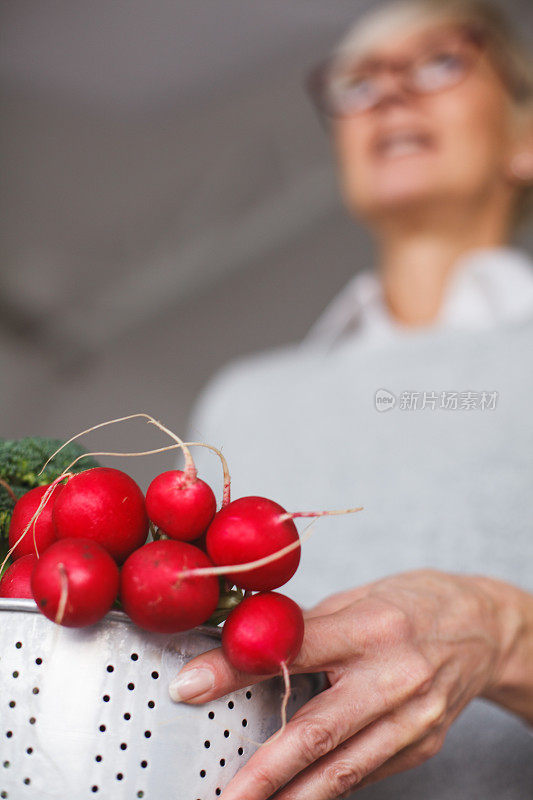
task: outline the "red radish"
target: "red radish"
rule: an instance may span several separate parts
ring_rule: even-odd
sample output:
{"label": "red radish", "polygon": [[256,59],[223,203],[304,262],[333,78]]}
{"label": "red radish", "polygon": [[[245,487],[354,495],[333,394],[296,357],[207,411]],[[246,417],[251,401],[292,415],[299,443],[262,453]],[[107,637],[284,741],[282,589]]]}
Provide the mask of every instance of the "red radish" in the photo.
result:
{"label": "red radish", "polygon": [[148,543],[131,554],[121,570],[121,582],[120,597],[124,610],[139,627],[153,632],[172,633],[187,630],[205,622],[216,608],[219,595],[219,581],[212,575],[205,576],[181,577],[180,572],[190,569],[212,567],[212,563],[204,553],[192,545],[172,540],[162,540]]}
{"label": "red radish", "polygon": [[[268,499],[254,496],[249,496],[236,499],[218,512],[208,529],[206,538],[208,555],[216,565],[223,566],[244,564],[266,557],[299,540],[298,532],[291,516],[278,504]],[[278,588],[291,578],[299,565],[301,548],[297,547],[293,550],[268,564],[245,572],[233,573],[229,572],[226,577],[236,585],[247,590],[262,591]]]}
{"label": "red radish", "polygon": [[149,525],[144,502],[144,497],[139,487],[130,476],[120,470],[104,467],[99,467],[84,471],[71,477],[53,506],[53,520],[59,539],[70,538],[89,538],[97,542],[105,548],[119,564],[146,541]]}
{"label": "red radish", "polygon": [[171,470],[161,473],[153,479],[146,493],[146,507],[149,518],[170,538],[188,542],[198,538],[206,529],[212,520],[216,510],[216,498],[210,486],[196,476],[196,468],[191,471]]}
{"label": "red radish", "polygon": [[51,545],[36,562],[31,583],[34,597],[42,613],[53,621],[68,627],[82,627],[96,623],[110,610],[117,595],[119,584],[119,572],[116,563],[105,549],[92,539],[71,538],[58,541]]}
{"label": "red radish", "polygon": [[304,621],[301,609],[295,602],[281,593],[273,592],[264,592],[246,597],[230,614],[223,627],[222,644],[225,655],[233,666],[238,670],[252,674],[266,675],[279,673],[285,664],[285,668],[292,663],[300,651],[304,634]]}
{"label": "red radish", "polygon": [[39,555],[58,538],[52,520],[52,509],[55,500],[63,489],[63,485],[57,484],[52,491],[46,503],[40,512],[34,524],[24,533],[38,509],[45,493],[49,487],[44,486],[31,489],[18,500],[14,508],[9,529],[9,546],[13,549],[10,556],[14,559],[31,553],[35,554],[36,548]]}
{"label": "red radish", "polygon": [[0,597],[23,598],[34,599],[31,587],[31,579],[34,566],[37,562],[37,557],[33,554],[27,554],[20,557],[7,569],[0,581]]}

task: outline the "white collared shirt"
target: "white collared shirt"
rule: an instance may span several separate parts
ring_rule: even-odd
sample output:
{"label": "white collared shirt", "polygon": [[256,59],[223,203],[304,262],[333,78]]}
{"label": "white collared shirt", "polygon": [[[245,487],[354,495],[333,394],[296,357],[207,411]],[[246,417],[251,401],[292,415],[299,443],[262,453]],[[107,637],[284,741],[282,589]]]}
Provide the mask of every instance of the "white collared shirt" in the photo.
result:
{"label": "white collared shirt", "polygon": [[[459,259],[451,276],[440,312],[431,328],[457,330],[483,330],[502,322],[523,319],[533,313],[533,263],[525,252],[509,247],[472,250]],[[320,342],[332,344],[344,335],[356,331],[358,335],[377,340],[386,340],[394,338],[409,329],[393,320],[385,305],[380,279],[376,271],[366,271],[355,276],[331,303],[309,332],[306,342]]]}

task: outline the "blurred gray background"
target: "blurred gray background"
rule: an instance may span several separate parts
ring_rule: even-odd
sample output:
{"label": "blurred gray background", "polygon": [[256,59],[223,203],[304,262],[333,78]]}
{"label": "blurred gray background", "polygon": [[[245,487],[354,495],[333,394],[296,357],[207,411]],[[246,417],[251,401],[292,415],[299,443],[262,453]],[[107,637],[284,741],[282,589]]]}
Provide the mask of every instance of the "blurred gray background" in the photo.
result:
{"label": "blurred gray background", "polygon": [[[233,358],[301,338],[327,303],[355,271],[372,264],[371,242],[341,207],[328,141],[303,90],[304,75],[361,12],[377,3],[366,0],[34,0],[19,0],[1,5],[2,181],[0,304],[0,436],[47,435],[63,438],[102,420],[141,410],[149,412],[183,435],[194,399],[211,374]],[[85,442],[95,447],[138,449],[158,446],[163,440],[153,428],[130,422],[119,430],[95,433]],[[173,455],[116,463],[146,485],[151,475],[173,463]],[[509,0],[504,4],[531,41],[533,15],[531,0]],[[532,249],[533,237],[525,231],[520,242]]]}

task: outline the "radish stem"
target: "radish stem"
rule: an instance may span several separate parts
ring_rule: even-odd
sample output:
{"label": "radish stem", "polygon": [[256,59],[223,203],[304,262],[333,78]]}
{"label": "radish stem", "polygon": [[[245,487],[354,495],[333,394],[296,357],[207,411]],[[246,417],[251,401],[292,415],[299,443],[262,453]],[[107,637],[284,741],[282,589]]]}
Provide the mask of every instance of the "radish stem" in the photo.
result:
{"label": "radish stem", "polygon": [[[185,464],[185,472],[192,482],[196,477],[197,473],[193,458],[188,448],[192,446],[200,446],[212,450],[220,459],[224,475],[224,483],[222,504],[224,508],[230,501],[230,485],[231,481],[228,466],[225,458],[221,451],[215,447],[204,443],[196,442],[188,443],[184,442],[175,434],[150,415],[144,412],[133,414],[103,422],[86,429],[72,437],[64,443],[47,459],[39,474],[40,476],[49,463],[64,447],[82,436],[102,427],[121,422],[141,418],[147,420],[148,424],[153,424],[169,436],[177,443],[174,447],[179,447],[184,450]],[[158,453],[173,448],[169,447],[134,454],[104,453],[84,454],[80,456],[70,465],[69,470],[80,459],[89,455],[145,455]]]}
{"label": "radish stem", "polygon": [[179,436],[175,434],[161,423],[153,418],[150,418],[147,423],[154,425],[173,439],[174,441],[182,446],[185,460],[185,475],[189,483],[194,483],[197,477],[197,470],[192,456],[188,447]]}

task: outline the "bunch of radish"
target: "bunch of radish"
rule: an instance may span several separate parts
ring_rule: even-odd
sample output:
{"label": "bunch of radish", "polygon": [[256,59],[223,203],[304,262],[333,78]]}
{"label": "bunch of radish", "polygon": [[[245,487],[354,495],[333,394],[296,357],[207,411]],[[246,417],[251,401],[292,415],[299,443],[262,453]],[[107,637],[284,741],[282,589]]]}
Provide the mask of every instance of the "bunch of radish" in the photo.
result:
{"label": "bunch of radish", "polygon": [[[287,682],[287,666],[297,657],[305,632],[302,611],[293,600],[275,591],[292,578],[300,563],[301,541],[293,518],[347,512],[317,512],[289,513],[272,500],[249,495],[230,502],[229,475],[223,455],[217,451],[224,470],[224,495],[219,511],[212,488],[199,477],[188,445],[146,414],[141,415],[170,435],[185,454],[185,468],[163,471],[151,481],[145,497],[136,482],[122,470],[99,466],[76,474],[66,473],[48,486],[30,490],[16,504],[9,533],[10,553],[13,561],[0,582],[0,597],[30,597],[50,620],[70,628],[96,624],[117,602],[136,625],[151,632],[177,633],[226,616],[221,644],[229,661],[239,670],[255,674],[283,673]],[[154,540],[147,542],[151,529]]]}

